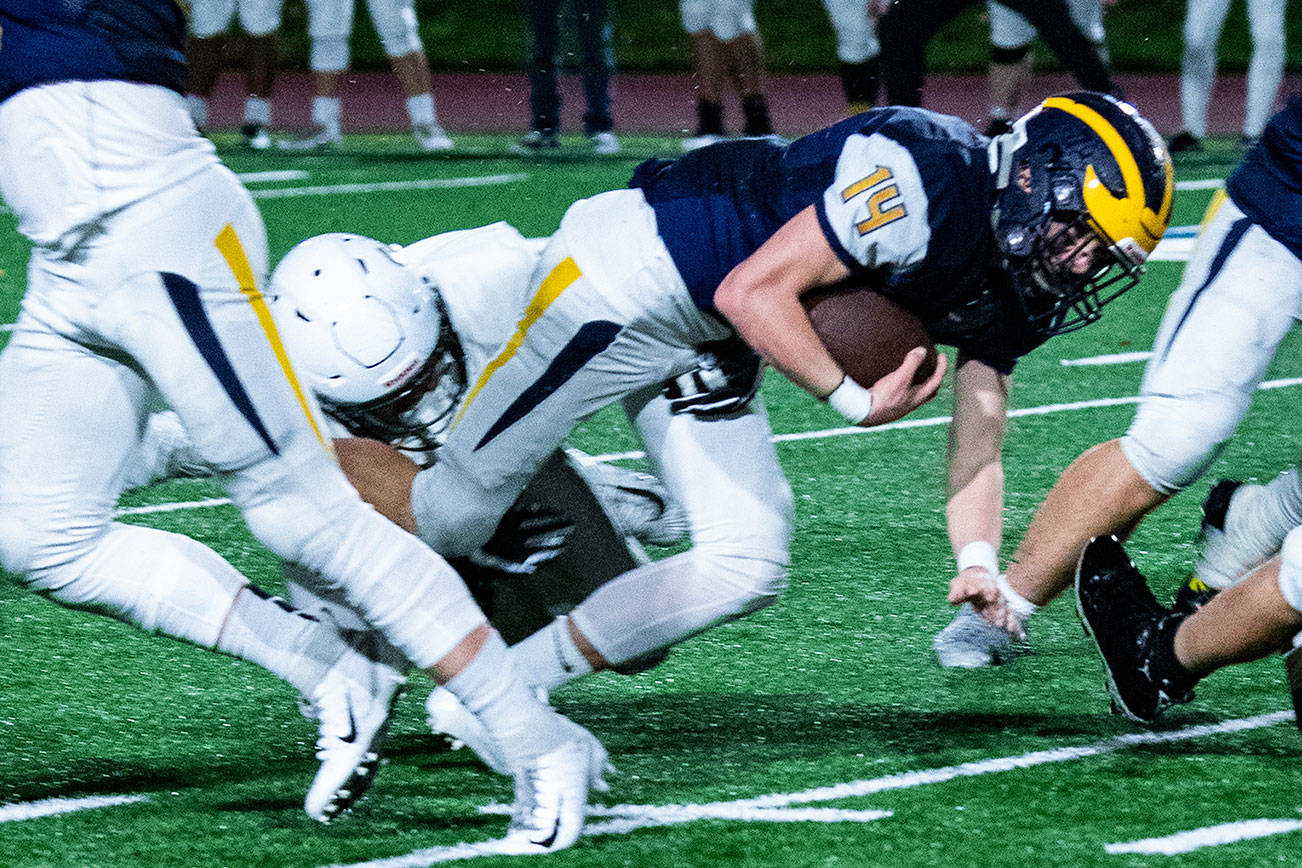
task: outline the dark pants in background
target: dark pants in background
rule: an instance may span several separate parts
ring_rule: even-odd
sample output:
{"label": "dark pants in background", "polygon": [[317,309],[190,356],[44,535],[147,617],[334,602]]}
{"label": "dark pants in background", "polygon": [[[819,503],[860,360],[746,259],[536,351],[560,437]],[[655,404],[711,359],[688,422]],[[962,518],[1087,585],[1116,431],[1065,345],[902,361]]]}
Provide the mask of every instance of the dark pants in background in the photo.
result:
{"label": "dark pants in background", "polygon": [[563,5],[571,6],[574,15],[580,54],[580,66],[587,106],[583,119],[584,133],[590,136],[613,128],[609,107],[608,84],[613,67],[610,27],[606,0],[524,0],[533,36],[533,42],[528,71],[531,89],[532,129],[544,132],[556,132],[559,127],[561,98],[558,88],[558,53],[560,37],[560,18]]}

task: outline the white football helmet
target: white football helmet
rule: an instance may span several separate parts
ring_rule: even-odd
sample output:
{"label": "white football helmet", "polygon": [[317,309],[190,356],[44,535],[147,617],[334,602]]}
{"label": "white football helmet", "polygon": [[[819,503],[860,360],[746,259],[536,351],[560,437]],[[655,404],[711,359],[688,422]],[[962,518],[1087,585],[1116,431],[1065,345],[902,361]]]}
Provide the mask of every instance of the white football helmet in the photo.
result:
{"label": "white football helmet", "polygon": [[466,386],[464,357],[439,292],[401,261],[401,248],[355,234],[331,233],[310,238],[297,245],[277,265],[268,284],[269,304],[295,367],[327,411],[356,435],[383,440],[407,448],[423,451],[436,447]]}

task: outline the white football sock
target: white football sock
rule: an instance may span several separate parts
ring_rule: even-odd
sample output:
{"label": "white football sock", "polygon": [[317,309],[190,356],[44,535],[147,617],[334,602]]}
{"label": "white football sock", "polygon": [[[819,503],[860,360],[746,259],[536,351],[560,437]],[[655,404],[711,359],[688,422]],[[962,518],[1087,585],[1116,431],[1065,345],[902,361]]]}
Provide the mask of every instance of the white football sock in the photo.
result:
{"label": "white football sock", "polygon": [[541,688],[548,693],[570,681],[592,672],[593,668],[573,640],[568,619],[560,615],[549,624],[510,648],[509,652],[515,668],[526,685]]}
{"label": "white football sock", "polygon": [[333,134],[338,134],[341,129],[341,100],[337,97],[315,96],[313,100],[311,113],[313,122]]}
{"label": "white football sock", "polygon": [[423,124],[433,125],[437,123],[435,104],[432,94],[426,93],[406,98],[407,111],[413,126]]}
{"label": "white football sock", "polygon": [[268,99],[253,95],[246,96],[244,107],[244,123],[253,123],[268,126],[271,121],[271,105]]}
{"label": "white football sock", "polygon": [[485,727],[497,742],[510,765],[514,767],[551,749],[563,738],[565,721],[536,697],[515,672],[508,651],[498,632],[492,631],[479,653],[453,678],[444,685]]}

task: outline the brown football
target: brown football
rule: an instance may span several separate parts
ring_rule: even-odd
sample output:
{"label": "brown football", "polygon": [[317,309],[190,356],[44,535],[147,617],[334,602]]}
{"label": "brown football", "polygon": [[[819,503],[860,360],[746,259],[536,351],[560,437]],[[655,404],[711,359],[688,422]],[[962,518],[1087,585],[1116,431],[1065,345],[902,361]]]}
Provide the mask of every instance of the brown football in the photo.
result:
{"label": "brown football", "polygon": [[880,293],[856,287],[836,287],[807,294],[801,299],[815,331],[833,358],[850,377],[862,385],[868,386],[898,368],[909,351],[921,345],[927,349],[927,354],[913,381],[919,384],[934,372],[938,360],[934,344],[916,317]]}

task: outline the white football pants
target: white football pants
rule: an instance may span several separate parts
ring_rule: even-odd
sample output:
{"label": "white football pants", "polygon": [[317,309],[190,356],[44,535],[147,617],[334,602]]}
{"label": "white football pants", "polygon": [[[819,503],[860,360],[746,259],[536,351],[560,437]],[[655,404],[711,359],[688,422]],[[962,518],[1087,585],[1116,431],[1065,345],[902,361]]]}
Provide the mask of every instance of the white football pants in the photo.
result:
{"label": "white football pants", "polygon": [[1282,338],[1302,316],[1302,261],[1250,220],[1227,198],[1221,195],[1209,210],[1210,218],[1165,313],[1141,384],[1141,402],[1120,446],[1130,463],[1153,489],[1166,495],[1187,487],[1207,469],[1242,420]]}
{"label": "white football pants", "polygon": [[[361,502],[319,438],[316,407],[297,383],[258,289],[268,264],[264,227],[249,194],[192,130],[180,96],[149,85],[71,82],[28,89],[0,105],[0,140],[13,159],[0,160],[0,190],[23,226],[50,227],[64,217],[42,213],[68,200],[92,207],[105,176],[98,163],[113,156],[116,188],[154,191],[34,247],[20,321],[0,360],[0,562],[33,589],[69,605],[93,608],[148,628],[211,646],[244,578],[207,548],[185,537],[112,522],[126,464],[134,459],[155,389],[175,409],[201,457],[217,469],[255,536],[277,555],[319,571],[418,666],[430,667],[484,620],[465,587],[443,560]],[[155,151],[158,130],[188,127],[175,156]],[[155,120],[138,131],[122,120],[140,113],[142,104]],[[178,184],[168,170],[177,159],[192,169]],[[37,195],[41,189],[57,190],[62,198]]]}

